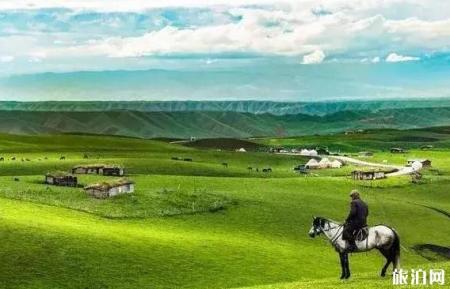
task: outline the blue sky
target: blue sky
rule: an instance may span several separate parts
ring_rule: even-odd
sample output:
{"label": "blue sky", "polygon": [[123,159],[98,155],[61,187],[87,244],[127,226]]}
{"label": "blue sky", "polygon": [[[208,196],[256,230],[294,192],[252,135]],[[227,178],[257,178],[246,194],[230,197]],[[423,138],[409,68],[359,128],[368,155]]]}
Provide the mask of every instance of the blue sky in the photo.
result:
{"label": "blue sky", "polygon": [[135,1],[101,0],[58,1],[54,0],[26,1],[0,1],[0,99],[6,100],[127,99],[151,100],[258,99],[299,101],[341,99],[450,97],[450,2],[435,0],[315,0],[259,1],[221,0],[201,1],[197,0]]}

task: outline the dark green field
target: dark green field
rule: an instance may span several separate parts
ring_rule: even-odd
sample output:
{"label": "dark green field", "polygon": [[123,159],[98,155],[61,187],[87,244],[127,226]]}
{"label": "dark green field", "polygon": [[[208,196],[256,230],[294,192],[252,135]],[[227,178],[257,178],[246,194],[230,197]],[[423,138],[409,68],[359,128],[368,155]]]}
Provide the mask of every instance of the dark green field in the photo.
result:
{"label": "dark green field", "polygon": [[[402,240],[402,268],[442,268],[450,270],[449,255],[414,249],[416,245],[431,244],[449,249],[450,244],[449,229],[450,195],[450,135],[447,127],[434,129],[403,131],[383,130],[352,134],[264,139],[254,139],[256,145],[246,153],[235,152],[232,144],[222,148],[220,144],[189,147],[161,141],[119,137],[72,135],[21,136],[4,134],[0,136],[0,156],[5,159],[0,164],[0,235],[2,239],[0,250],[0,288],[199,288],[235,288],[246,287],[262,289],[277,288],[392,288],[390,278],[382,279],[378,275],[384,260],[377,252],[355,254],[349,258],[353,272],[352,279],[345,283],[338,281],[340,268],[337,255],[325,240],[308,238],[312,215],[319,215],[343,221],[348,211],[348,191],[358,188],[371,207],[370,224],[386,223],[396,228]],[[294,174],[293,167],[309,160],[305,157],[274,155],[260,150],[280,145],[294,147],[328,146],[332,150],[353,154],[361,150],[371,150],[375,153],[370,161],[403,165],[408,158],[425,157],[432,160],[433,167],[424,171],[420,184],[412,184],[409,176],[361,182],[351,180],[348,173],[355,168],[347,165],[341,169],[318,170],[306,175]],[[132,194],[106,199],[94,199],[86,194],[82,187],[70,188],[43,185],[44,173],[55,170],[69,170],[72,166],[83,163],[103,163],[124,165],[128,177],[136,182],[136,191]],[[111,178],[93,175],[79,175],[80,186]],[[411,150],[406,154],[392,154],[387,151],[393,145],[406,147]],[[425,151],[419,148],[425,144],[433,144],[433,150]],[[262,168],[272,168],[272,173],[261,173]],[[193,161],[171,160],[175,157]]]}

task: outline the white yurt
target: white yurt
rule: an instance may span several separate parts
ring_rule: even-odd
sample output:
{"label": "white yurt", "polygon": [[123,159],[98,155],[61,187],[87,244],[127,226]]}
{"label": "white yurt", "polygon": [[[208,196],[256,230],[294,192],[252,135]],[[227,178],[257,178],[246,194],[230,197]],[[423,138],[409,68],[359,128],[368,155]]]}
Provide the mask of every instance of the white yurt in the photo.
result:
{"label": "white yurt", "polygon": [[312,150],[309,151],[309,156],[318,156],[318,152],[317,151],[312,149]]}
{"label": "white yurt", "polygon": [[319,162],[318,164],[317,160],[313,159],[310,159],[305,165],[305,166],[307,169],[318,168],[319,166]]}
{"label": "white yurt", "polygon": [[331,168],[340,168],[342,167],[342,163],[340,161],[336,160],[335,160],[331,162]]}
{"label": "white yurt", "polygon": [[327,158],[322,158],[319,163],[319,167],[322,168],[326,168],[331,167],[331,163],[329,159]]}
{"label": "white yurt", "polygon": [[301,155],[305,156],[309,156],[309,150],[305,149],[301,149],[300,154]]}

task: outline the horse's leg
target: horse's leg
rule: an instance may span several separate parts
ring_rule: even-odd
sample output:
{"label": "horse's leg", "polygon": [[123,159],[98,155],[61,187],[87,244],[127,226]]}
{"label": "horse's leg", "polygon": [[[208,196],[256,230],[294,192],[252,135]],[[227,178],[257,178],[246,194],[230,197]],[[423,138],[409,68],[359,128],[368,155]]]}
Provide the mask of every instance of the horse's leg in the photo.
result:
{"label": "horse's leg", "polygon": [[391,254],[386,250],[380,248],[379,250],[386,259],[387,261],[385,265],[383,267],[381,271],[381,277],[385,277],[386,273],[386,271],[388,267],[393,260]]}
{"label": "horse's leg", "polygon": [[346,275],[345,273],[345,279],[348,279],[351,275],[349,265],[348,253],[344,253],[344,257],[345,271]]}
{"label": "horse's leg", "polygon": [[341,270],[341,275],[340,279],[344,279],[346,274],[345,269],[345,264],[344,253],[339,253],[340,260]]}

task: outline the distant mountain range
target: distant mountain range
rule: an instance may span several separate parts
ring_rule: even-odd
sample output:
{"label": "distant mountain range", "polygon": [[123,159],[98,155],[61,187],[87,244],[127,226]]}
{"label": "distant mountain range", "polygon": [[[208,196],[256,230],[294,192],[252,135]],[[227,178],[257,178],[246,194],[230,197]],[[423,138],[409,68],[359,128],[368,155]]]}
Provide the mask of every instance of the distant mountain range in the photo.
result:
{"label": "distant mountain range", "polygon": [[380,110],[395,109],[420,108],[435,108],[450,107],[450,98],[442,98],[444,99],[416,100],[418,99],[405,100],[340,101],[332,102],[284,102],[262,101],[128,101],[51,101],[29,102],[0,101],[0,111],[42,111],[65,112],[83,112],[118,111],[161,112],[193,112],[197,111],[206,112],[233,112],[257,114],[261,114],[268,113],[276,115],[298,114],[317,115],[322,116],[343,111],[366,111],[375,112]]}
{"label": "distant mountain range", "polygon": [[[398,128],[402,129],[450,125],[450,105],[443,105],[446,101],[440,102],[436,100],[429,103],[414,101],[407,103],[378,101],[374,102],[353,102],[296,104],[269,102],[104,102],[81,103],[73,102],[48,102],[30,103],[4,102],[0,103],[0,132],[23,134],[72,133],[83,133],[117,135],[147,138],[165,137],[170,138],[186,138],[193,136],[200,138],[209,138],[226,137],[243,138],[255,136],[289,136],[333,133],[348,130],[375,128]],[[394,108],[401,104],[404,108]],[[427,104],[431,107],[422,107]]]}

